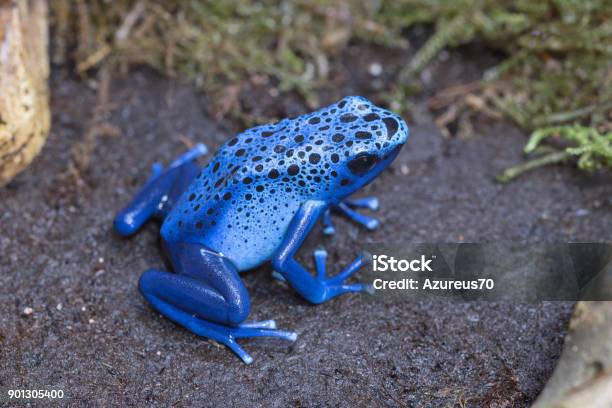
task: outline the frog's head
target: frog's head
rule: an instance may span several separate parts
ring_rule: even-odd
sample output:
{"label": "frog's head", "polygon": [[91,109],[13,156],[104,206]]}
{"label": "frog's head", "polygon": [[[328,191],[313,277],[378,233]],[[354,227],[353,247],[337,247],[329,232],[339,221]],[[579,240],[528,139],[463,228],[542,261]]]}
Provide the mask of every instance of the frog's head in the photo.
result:
{"label": "frog's head", "polygon": [[321,116],[333,115],[335,119],[326,132],[323,159],[328,161],[330,174],[333,176],[328,191],[333,198],[339,199],[349,195],[371,181],[393,161],[408,138],[409,128],[401,117],[389,111],[376,106],[363,97],[352,96],[346,97],[335,104],[312,114]]}
{"label": "frog's head", "polygon": [[[331,202],[336,202],[356,191],[379,175],[395,158],[408,137],[408,127],[401,117],[387,110],[377,107],[365,98],[352,96],[345,98],[336,103],[309,114],[250,129],[232,139],[217,153],[230,164],[221,165],[219,160],[212,160],[209,166],[213,174],[220,168],[232,169],[229,178],[239,171],[245,185],[264,195],[268,192],[285,195],[287,199],[316,199]],[[226,178],[218,178],[221,186]]]}

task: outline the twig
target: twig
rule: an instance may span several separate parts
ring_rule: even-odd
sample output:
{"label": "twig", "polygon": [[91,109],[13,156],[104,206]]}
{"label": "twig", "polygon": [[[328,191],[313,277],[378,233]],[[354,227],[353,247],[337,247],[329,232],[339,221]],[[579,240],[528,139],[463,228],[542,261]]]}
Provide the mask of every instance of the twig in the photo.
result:
{"label": "twig", "polygon": [[138,19],[139,19],[145,10],[146,6],[146,2],[142,0],[137,2],[123,20],[121,25],[115,34],[115,43],[119,44],[127,40],[133,27]]}
{"label": "twig", "polygon": [[77,64],[77,72],[80,74],[87,71],[91,68],[96,65],[103,60],[111,53],[112,49],[108,44],[105,44],[95,52],[87,57],[86,59],[82,61]]}
{"label": "twig", "polygon": [[444,107],[452,103],[455,98],[470,94],[480,89],[482,85],[482,81],[476,81],[468,83],[462,84],[449,87],[444,89],[437,93],[428,100],[428,107],[431,109],[439,109]]}
{"label": "twig", "polygon": [[500,183],[507,183],[524,173],[539,167],[560,162],[565,160],[572,156],[572,154],[566,151],[558,151],[526,162],[507,169],[496,177],[496,181]]}
{"label": "twig", "polygon": [[[100,130],[106,131],[115,127],[111,126],[107,128],[105,123],[101,123],[101,118],[108,104],[109,91],[111,80],[110,65],[106,61],[103,65],[99,73],[100,82],[99,84],[96,105],[93,110],[92,116],[89,122],[82,141],[76,144],[73,148],[73,161],[71,164],[71,173],[78,173],[88,168],[90,162],[91,154],[95,146],[96,137],[101,133]],[[112,129],[109,134],[117,133]]]}

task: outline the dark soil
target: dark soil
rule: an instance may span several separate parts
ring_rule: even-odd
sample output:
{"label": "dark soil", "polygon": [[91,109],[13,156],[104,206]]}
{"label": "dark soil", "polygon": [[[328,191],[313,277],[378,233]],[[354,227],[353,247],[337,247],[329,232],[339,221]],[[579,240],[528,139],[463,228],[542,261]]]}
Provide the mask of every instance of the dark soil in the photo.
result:
{"label": "dark soil", "polygon": [[[104,119],[121,130],[118,137],[98,137],[89,169],[76,178],[66,174],[73,146],[81,140],[97,98],[94,90],[57,72],[52,83],[53,128],[45,149],[29,169],[0,192],[0,388],[63,389],[71,406],[235,406],[389,406],[393,407],[490,406],[527,406],[540,392],[558,359],[572,303],[403,303],[375,301],[364,295],[348,295],[319,306],[312,306],[282,284],[272,280],[269,265],[243,276],[252,296],[252,319],[276,318],[279,327],[296,331],[300,338],[293,345],[267,340],[249,340],[241,342],[256,361],[248,367],[229,351],[193,335],[154,312],[136,290],[137,277],[145,268],[163,266],[157,236],[158,226],[152,223],[133,239],[122,239],[111,230],[113,216],[148,177],[151,164],[158,160],[168,162],[186,149],[185,141],[204,141],[212,150],[241,128],[238,124],[214,119],[208,112],[207,100],[190,87],[142,70],[114,80],[111,92],[112,111]],[[612,239],[612,188],[609,175],[587,176],[569,167],[542,168],[505,187],[494,183],[494,174],[520,161],[525,136],[514,125],[478,117],[473,138],[463,140],[441,137],[421,99],[409,119],[413,136],[394,164],[360,195],[380,196],[382,228],[371,233],[343,220],[337,220],[337,236],[325,239],[317,228],[301,252],[305,259],[316,245],[327,247],[334,272],[351,260],[365,242],[384,241],[445,242],[511,240],[556,241],[600,241]],[[362,94],[376,100],[380,81],[386,81],[400,57],[388,52],[352,47],[334,67],[335,88],[321,91],[321,104],[347,94]],[[453,53],[447,69],[433,68],[430,90],[478,78],[489,56],[474,61]],[[243,91],[251,109],[267,114],[293,115],[306,110],[298,97],[272,98],[264,85]],[[388,62],[380,80],[374,80],[354,67],[379,60]],[[33,308],[33,314],[23,315],[24,308]]]}

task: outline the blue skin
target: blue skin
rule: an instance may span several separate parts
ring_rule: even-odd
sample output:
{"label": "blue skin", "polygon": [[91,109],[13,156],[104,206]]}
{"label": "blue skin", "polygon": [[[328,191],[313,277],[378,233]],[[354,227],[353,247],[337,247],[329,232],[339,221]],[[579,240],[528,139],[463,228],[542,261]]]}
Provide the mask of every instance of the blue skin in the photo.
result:
{"label": "blue skin", "polygon": [[198,145],[183,155],[165,169],[154,164],[152,175],[130,204],[115,217],[114,225],[119,234],[127,237],[139,230],[148,219],[162,219],[161,235],[163,244],[175,273],[154,269],[144,271],[139,282],[140,292],[159,312],[196,334],[225,344],[248,364],[253,360],[235,341],[241,338],[269,336],[295,341],[296,333],[278,330],[273,320],[244,323],[250,312],[250,299],[239,273],[271,260],[277,278],[285,280],[308,301],[319,304],[347,292],[368,291],[370,287],[363,284],[346,284],[346,280],[365,263],[362,255],[334,277],[326,277],[324,249],[315,251],[316,276],[311,275],[294,257],[317,220],[322,219],[325,233],[333,233],[330,210],[334,209],[372,230],[378,225],[378,221],[355,212],[355,208],[377,209],[378,201],[374,198],[351,200],[345,198],[371,181],[391,163],[408,137],[408,127],[400,117],[376,106],[363,97],[346,97],[337,103],[307,115],[249,129],[224,144],[201,170],[193,160],[207,151],[203,145]]}

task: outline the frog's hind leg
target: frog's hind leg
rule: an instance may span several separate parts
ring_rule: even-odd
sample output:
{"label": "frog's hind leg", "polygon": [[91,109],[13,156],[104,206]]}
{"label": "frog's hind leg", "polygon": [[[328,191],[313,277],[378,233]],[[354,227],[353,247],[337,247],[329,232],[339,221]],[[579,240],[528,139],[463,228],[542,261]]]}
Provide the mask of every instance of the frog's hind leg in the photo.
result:
{"label": "frog's hind leg", "polygon": [[148,180],[130,203],[115,216],[114,226],[118,233],[125,236],[135,233],[150,219],[156,217],[163,220],[178,198],[182,194],[199,172],[200,168],[193,160],[199,156],[205,154],[207,150],[204,145],[199,144],[182,155],[165,169],[158,162],[152,166],[152,173]]}
{"label": "frog's hind leg", "polygon": [[379,207],[379,203],[377,197],[365,197],[367,198],[350,199],[346,199],[326,210],[322,217],[322,221],[324,228],[323,232],[327,235],[333,235],[335,232],[335,228],[331,216],[332,210],[340,213],[355,222],[363,226],[369,230],[375,230],[381,223],[375,218],[357,212],[356,209],[360,209],[364,208],[373,211],[377,211]]}
{"label": "frog's hind leg", "polygon": [[237,339],[251,337],[275,337],[291,341],[297,338],[295,333],[277,330],[275,322],[270,320],[259,322],[243,323],[250,311],[250,303],[248,293],[238,274],[236,267],[225,257],[201,245],[181,243],[165,243],[171,257],[171,261],[177,273],[171,273],[153,269],[144,272],[140,279],[139,286],[141,293],[160,313],[198,335],[209,338],[226,345],[248,364],[252,362],[252,358],[237,344]]}

